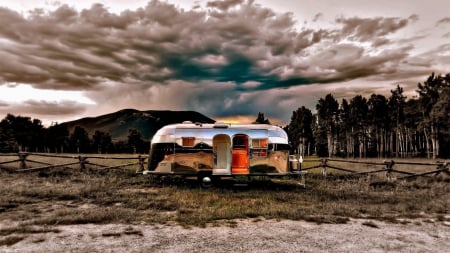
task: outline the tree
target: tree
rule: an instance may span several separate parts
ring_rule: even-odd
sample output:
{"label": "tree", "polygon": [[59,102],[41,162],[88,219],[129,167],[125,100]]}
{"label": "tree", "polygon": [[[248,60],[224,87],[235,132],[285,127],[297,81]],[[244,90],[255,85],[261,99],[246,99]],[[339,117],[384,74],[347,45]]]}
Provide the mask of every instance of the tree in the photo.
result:
{"label": "tree", "polygon": [[352,126],[352,133],[351,131],[352,136],[355,140],[356,145],[358,148],[358,153],[360,158],[365,157],[366,155],[366,150],[367,128],[367,124],[368,120],[367,117],[368,111],[368,107],[366,98],[365,98],[360,95],[356,95],[350,102],[349,106],[350,110],[349,119],[350,123]]}
{"label": "tree", "polygon": [[310,155],[312,145],[314,144],[313,132],[312,130],[313,116],[311,110],[307,109],[307,108],[303,106],[295,111],[293,111],[292,115],[291,120],[287,128],[289,139],[291,143],[292,148],[298,152],[298,154],[305,156],[305,154]]}
{"label": "tree", "polygon": [[[436,123],[437,128],[436,133],[436,156],[442,156],[442,154],[448,154],[450,138],[450,120],[449,122],[450,116],[450,87],[448,85],[442,89],[438,100],[431,109],[430,116]],[[441,150],[444,148],[446,150]]]}
{"label": "tree", "polygon": [[372,94],[367,102],[368,108],[368,123],[370,127],[370,132],[372,137],[371,140],[374,146],[375,152],[379,157],[386,156],[388,135],[389,130],[390,122],[389,114],[385,112],[389,112],[388,101],[385,96],[378,94]]}
{"label": "tree", "polygon": [[44,128],[42,125],[40,120],[36,119],[31,120],[31,117],[15,116],[9,113],[1,122],[2,128],[12,134],[11,138],[8,137],[10,141],[15,142],[14,146],[17,146],[19,151],[36,151],[40,148],[42,149],[44,145],[43,140],[44,132]]}
{"label": "tree", "polygon": [[37,152],[44,152],[46,148],[45,138],[46,136],[46,130],[42,124],[42,121],[38,119],[34,119],[32,120],[31,129],[31,137],[30,150]]}
{"label": "tree", "polygon": [[93,150],[100,154],[111,151],[113,146],[111,137],[109,133],[106,133],[96,130],[92,138],[93,144]]}
{"label": "tree", "polygon": [[403,131],[404,117],[405,96],[403,96],[403,88],[397,85],[396,89],[391,91],[391,95],[388,102],[390,115],[390,120],[392,123],[391,127],[390,144],[390,150],[395,152],[395,157],[404,156],[405,154],[405,144]]}
{"label": "tree", "polygon": [[77,153],[87,153],[91,150],[89,150],[90,144],[90,140],[87,132],[84,128],[80,126],[76,126],[73,132],[70,136],[70,146],[72,150],[73,151]]}
{"label": "tree", "polygon": [[259,112],[257,117],[255,121],[251,123],[254,124],[270,124],[270,122],[266,117],[265,119],[264,113]]}
{"label": "tree", "polygon": [[[336,131],[338,115],[339,104],[335,98],[331,94],[327,94],[324,99],[320,98],[316,106],[318,119],[318,131],[320,132],[324,131],[326,133],[327,145],[327,152],[329,157],[336,153],[336,147],[335,143],[336,137]],[[316,137],[321,138],[321,133]],[[317,143],[321,143],[320,139]]]}
{"label": "tree", "polygon": [[341,149],[342,153],[348,157],[353,156],[354,156],[354,141],[351,134],[352,130],[352,126],[350,122],[350,106],[347,100],[343,98],[339,111],[339,125],[340,135]]}
{"label": "tree", "polygon": [[69,143],[69,132],[66,125],[64,124],[60,124],[56,123],[51,125],[48,129],[47,134],[47,142],[49,147],[51,151],[58,153],[59,152],[64,153],[66,149],[67,150]]}
{"label": "tree", "polygon": [[16,148],[16,141],[14,137],[14,133],[12,129],[7,125],[2,123],[4,121],[0,122],[0,152],[12,152],[17,151]]}
{"label": "tree", "polygon": [[142,140],[142,136],[140,132],[136,129],[134,128],[130,128],[129,130],[128,141],[128,145],[133,148],[133,153],[139,153],[143,152],[144,149],[143,144],[144,146],[144,141]]}
{"label": "tree", "polygon": [[[426,141],[428,158],[432,154],[433,160],[439,156],[439,150],[440,146],[439,139],[441,128],[442,128],[441,115],[445,114],[444,106],[445,102],[441,102],[438,106],[438,102],[445,97],[446,90],[450,85],[450,73],[445,76],[436,76],[433,72],[423,84],[419,83],[418,85],[419,101],[420,99],[423,118],[422,125]],[[443,122],[448,122],[448,119]],[[442,97],[440,95],[444,93]]]}

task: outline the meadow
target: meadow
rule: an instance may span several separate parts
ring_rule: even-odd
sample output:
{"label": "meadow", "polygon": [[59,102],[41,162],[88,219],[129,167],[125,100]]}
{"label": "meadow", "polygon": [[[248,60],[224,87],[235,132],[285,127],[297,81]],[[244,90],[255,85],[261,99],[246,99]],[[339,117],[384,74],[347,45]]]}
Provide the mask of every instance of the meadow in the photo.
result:
{"label": "meadow", "polygon": [[[49,168],[44,170],[32,170],[19,173],[8,165],[0,165],[0,225],[0,236],[8,239],[0,240],[0,244],[8,244],[21,239],[32,233],[46,233],[55,225],[91,224],[178,224],[185,227],[226,226],[234,226],[236,219],[251,219],[256,222],[263,219],[294,220],[302,220],[320,223],[347,223],[351,217],[386,221],[396,223],[407,222],[412,219],[449,221],[450,187],[448,176],[444,174],[436,177],[420,177],[407,180],[386,181],[383,174],[377,175],[353,177],[343,177],[338,173],[329,172],[327,178],[323,177],[320,168],[310,170],[306,178],[306,188],[299,184],[299,178],[271,178],[257,177],[243,185],[235,185],[236,181],[226,180],[208,189],[201,188],[197,181],[176,177],[166,180],[157,179],[150,175],[136,174],[136,165],[117,168],[106,165],[98,166],[90,165],[83,169],[76,165]],[[63,163],[41,156],[39,163]],[[359,164],[353,164],[351,169],[372,170]],[[96,158],[99,163],[107,164],[106,159]],[[136,158],[130,156],[130,160],[120,161],[123,165]],[[303,166],[316,166],[317,162],[306,163]],[[111,164],[118,165],[118,159],[111,159]],[[415,165],[414,171],[422,170]],[[14,233],[14,238],[8,237]]]}

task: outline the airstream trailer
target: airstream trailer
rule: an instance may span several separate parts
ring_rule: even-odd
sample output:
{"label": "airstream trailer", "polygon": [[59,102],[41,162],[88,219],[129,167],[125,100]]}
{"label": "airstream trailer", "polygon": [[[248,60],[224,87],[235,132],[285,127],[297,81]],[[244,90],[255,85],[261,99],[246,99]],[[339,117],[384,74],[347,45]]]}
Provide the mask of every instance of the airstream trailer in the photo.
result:
{"label": "airstream trailer", "polygon": [[187,122],[177,124],[167,125],[156,132],[152,139],[147,174],[160,175],[175,175],[196,176],[204,182],[209,182],[211,177],[216,178],[227,176],[277,176],[288,175],[294,172],[289,163],[289,152],[290,148],[286,132],[279,127],[265,124],[229,124],[223,123],[207,124]]}

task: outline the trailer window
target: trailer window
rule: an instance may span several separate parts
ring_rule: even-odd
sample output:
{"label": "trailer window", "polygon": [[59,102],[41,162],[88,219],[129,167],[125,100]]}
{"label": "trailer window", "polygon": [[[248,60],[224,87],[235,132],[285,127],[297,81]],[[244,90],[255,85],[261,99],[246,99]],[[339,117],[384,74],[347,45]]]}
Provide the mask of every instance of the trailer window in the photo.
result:
{"label": "trailer window", "polygon": [[267,139],[252,139],[252,156],[255,157],[267,157],[267,151],[268,143]]}
{"label": "trailer window", "polygon": [[233,149],[247,149],[248,147],[247,139],[242,136],[244,135],[238,135],[233,137]]}
{"label": "trailer window", "polygon": [[195,138],[196,137],[182,137],[182,146],[187,147],[192,147],[194,146]]}
{"label": "trailer window", "polygon": [[253,139],[252,142],[252,147],[255,148],[267,148],[268,143],[267,139]]}

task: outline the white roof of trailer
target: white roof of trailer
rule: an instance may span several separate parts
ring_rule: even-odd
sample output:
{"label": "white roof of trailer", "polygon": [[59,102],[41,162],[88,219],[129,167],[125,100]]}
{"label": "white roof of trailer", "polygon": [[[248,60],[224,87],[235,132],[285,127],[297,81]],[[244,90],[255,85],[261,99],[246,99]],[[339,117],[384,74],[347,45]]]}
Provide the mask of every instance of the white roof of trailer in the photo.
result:
{"label": "white roof of trailer", "polygon": [[159,137],[166,136],[173,136],[168,138],[170,139],[185,136],[202,136],[203,138],[212,139],[212,137],[218,134],[226,134],[231,136],[240,133],[249,135],[252,138],[261,138],[268,137],[271,143],[288,143],[287,136],[284,130],[276,126],[265,124],[233,124],[221,123],[209,124],[185,122],[183,123],[173,124],[162,127],[154,136],[153,141],[159,142],[163,140]]}
{"label": "white roof of trailer", "polygon": [[271,129],[276,130],[274,129],[279,129],[279,127],[271,125],[265,124],[233,124],[218,122],[213,124],[205,123],[200,123],[184,122],[186,123],[181,123],[168,125],[163,127],[164,128],[170,128],[181,129],[185,128],[206,129],[225,129],[230,128],[235,129],[233,128],[240,129],[267,129],[267,130]]}

